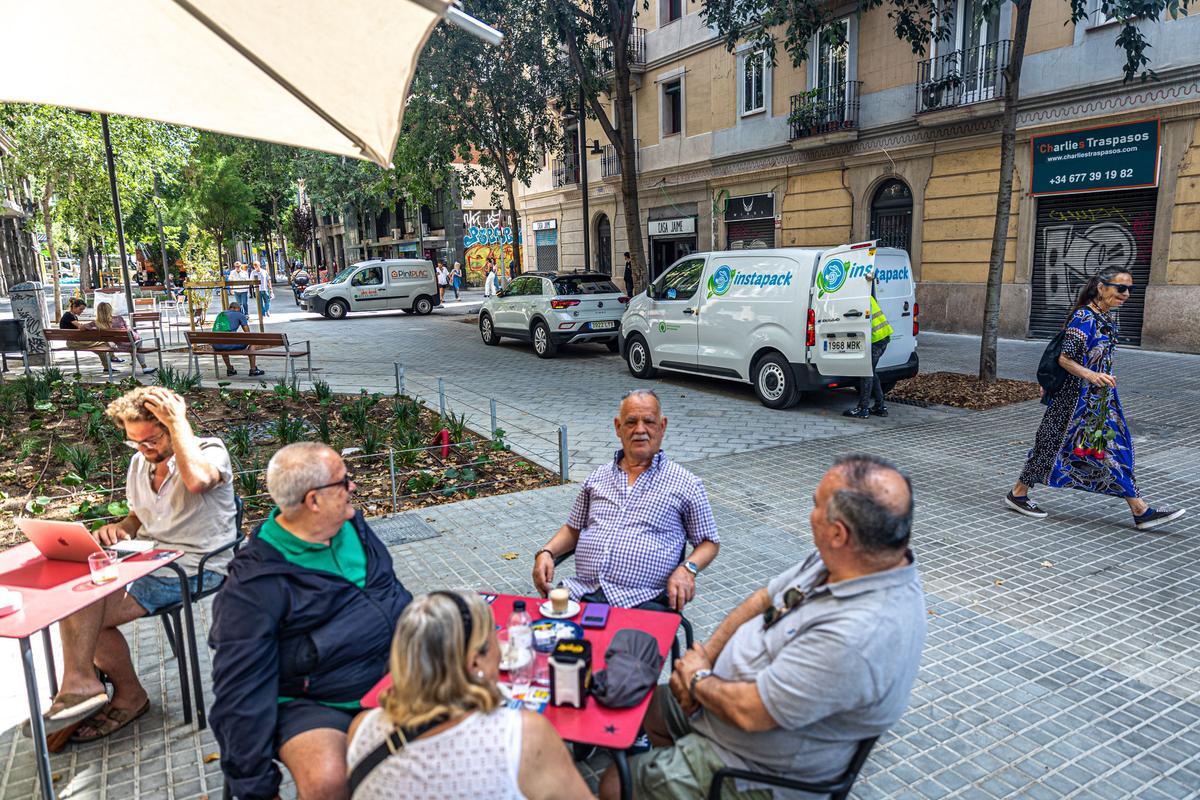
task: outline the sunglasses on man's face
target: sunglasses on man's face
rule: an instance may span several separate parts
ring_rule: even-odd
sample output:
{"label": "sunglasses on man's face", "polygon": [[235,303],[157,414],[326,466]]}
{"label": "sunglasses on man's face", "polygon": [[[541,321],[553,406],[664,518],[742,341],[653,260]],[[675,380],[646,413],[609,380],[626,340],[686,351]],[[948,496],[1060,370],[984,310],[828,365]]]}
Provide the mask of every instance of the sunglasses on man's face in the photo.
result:
{"label": "sunglasses on man's face", "polygon": [[1114,289],[1121,294],[1126,294],[1130,293],[1133,287],[1132,284],[1117,283],[1105,281],[1102,281],[1103,285],[1107,286]]}
{"label": "sunglasses on man's face", "polygon": [[349,492],[351,483],[353,482],[353,475],[348,472],[344,475],[343,479],[313,488],[309,490],[311,492],[339,486],[343,487],[345,491]]}
{"label": "sunglasses on man's face", "polygon": [[793,587],[786,590],[783,597],[783,607],[771,606],[763,612],[763,630],[767,630],[790,612],[803,603],[807,596],[800,588]]}

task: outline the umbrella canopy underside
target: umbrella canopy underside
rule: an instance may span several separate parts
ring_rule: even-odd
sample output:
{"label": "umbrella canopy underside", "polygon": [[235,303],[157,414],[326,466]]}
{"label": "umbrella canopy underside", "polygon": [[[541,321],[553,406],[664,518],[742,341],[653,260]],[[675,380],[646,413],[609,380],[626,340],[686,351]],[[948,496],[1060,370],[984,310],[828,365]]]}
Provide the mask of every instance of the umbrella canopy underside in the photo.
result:
{"label": "umbrella canopy underside", "polygon": [[85,0],[41,0],[7,5],[0,41],[8,66],[0,71],[0,98],[6,101],[40,103],[149,119],[371,160],[387,167],[398,137],[408,85],[423,43],[446,9],[443,0],[339,0],[335,3],[306,0],[121,0],[112,4]]}

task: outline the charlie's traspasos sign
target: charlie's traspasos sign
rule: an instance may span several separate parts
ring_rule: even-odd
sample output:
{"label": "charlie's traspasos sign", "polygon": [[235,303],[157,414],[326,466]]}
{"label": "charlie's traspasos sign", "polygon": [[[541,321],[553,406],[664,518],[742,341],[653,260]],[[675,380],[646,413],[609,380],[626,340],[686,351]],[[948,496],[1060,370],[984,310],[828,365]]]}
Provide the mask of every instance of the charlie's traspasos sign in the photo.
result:
{"label": "charlie's traspasos sign", "polygon": [[1031,195],[1061,194],[1154,186],[1158,183],[1159,148],[1159,120],[1153,119],[1102,127],[1090,128],[1032,137],[1031,148],[1032,173]]}

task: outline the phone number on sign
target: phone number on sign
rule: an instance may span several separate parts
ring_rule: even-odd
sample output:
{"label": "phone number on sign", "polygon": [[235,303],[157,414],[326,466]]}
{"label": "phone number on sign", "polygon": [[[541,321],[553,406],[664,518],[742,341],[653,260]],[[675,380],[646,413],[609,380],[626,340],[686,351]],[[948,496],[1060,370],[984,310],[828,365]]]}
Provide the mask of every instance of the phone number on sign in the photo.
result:
{"label": "phone number on sign", "polygon": [[1134,174],[1134,169],[1113,169],[1115,170],[1096,171],[1057,175],[1048,180],[1050,185],[1064,185],[1085,182],[1091,182],[1103,180],[1112,180],[1132,178]]}

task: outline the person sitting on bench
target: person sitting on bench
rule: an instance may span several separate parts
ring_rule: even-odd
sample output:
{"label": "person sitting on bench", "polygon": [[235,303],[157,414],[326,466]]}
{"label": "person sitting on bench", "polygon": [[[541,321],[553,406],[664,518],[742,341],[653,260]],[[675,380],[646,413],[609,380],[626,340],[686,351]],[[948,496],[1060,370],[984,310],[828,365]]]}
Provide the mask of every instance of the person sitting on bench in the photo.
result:
{"label": "person sitting on bench", "polygon": [[[219,313],[214,322],[212,332],[235,332],[239,331],[250,332],[248,317],[243,312],[238,302],[231,302],[226,310]],[[213,344],[214,351],[240,351],[249,349],[248,344]],[[249,355],[249,376],[263,376],[265,372],[257,368],[255,355]],[[221,354],[222,358],[226,367],[227,376],[233,376],[237,374],[231,363],[228,355]]]}
{"label": "person sitting on bench", "polygon": [[[73,298],[70,302],[68,311],[63,314],[59,321],[59,328],[66,330],[85,330],[94,329],[94,324],[81,321],[79,317],[86,309],[86,302],[80,298]],[[104,344],[99,342],[90,342],[68,341],[67,348],[74,350],[87,350]],[[110,360],[119,363],[120,359],[105,352],[96,352],[106,372],[111,372]]]}

